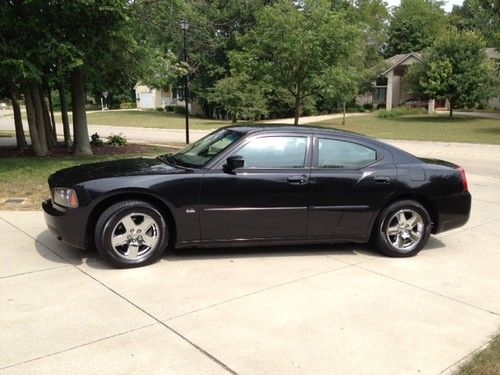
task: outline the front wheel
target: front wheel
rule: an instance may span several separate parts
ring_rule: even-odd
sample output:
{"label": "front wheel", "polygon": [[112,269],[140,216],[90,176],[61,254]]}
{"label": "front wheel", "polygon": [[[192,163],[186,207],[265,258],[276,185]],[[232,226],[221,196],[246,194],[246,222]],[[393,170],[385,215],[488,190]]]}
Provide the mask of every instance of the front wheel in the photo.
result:
{"label": "front wheel", "polygon": [[119,268],[127,268],[141,266],[152,263],[160,258],[168,243],[168,228],[164,218],[156,208],[147,202],[131,200],[117,203],[111,206],[102,213],[97,222],[95,230],[95,240],[96,246],[102,258],[112,265]]}
{"label": "front wheel", "polygon": [[417,254],[427,243],[430,236],[431,228],[431,219],[426,209],[420,203],[410,200],[402,200],[394,203],[385,208],[381,213],[377,222],[374,235],[375,244],[384,254],[394,257],[409,257]]}

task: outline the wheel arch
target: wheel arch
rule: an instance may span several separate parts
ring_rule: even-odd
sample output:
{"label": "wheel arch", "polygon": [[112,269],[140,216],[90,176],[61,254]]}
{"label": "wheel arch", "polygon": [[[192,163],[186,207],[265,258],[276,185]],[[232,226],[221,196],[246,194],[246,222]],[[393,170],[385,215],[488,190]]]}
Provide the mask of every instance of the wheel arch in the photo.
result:
{"label": "wheel arch", "polygon": [[398,201],[405,200],[412,200],[417,202],[421,204],[427,211],[431,219],[431,233],[434,235],[439,226],[439,216],[438,211],[434,203],[427,197],[421,194],[415,193],[405,193],[390,197],[388,200],[387,200],[381,205],[375,218],[372,224],[371,231],[372,236],[375,229],[379,220],[380,215],[383,210],[390,205]]}
{"label": "wheel arch", "polygon": [[171,209],[165,201],[149,193],[141,191],[117,191],[98,202],[92,210],[88,218],[86,226],[86,243],[87,247],[95,247],[95,239],[94,241],[95,227],[96,223],[101,214],[109,207],[116,203],[127,200],[139,200],[147,202],[157,208],[165,219],[171,232],[169,235],[169,246],[175,245],[177,233],[176,223]]}

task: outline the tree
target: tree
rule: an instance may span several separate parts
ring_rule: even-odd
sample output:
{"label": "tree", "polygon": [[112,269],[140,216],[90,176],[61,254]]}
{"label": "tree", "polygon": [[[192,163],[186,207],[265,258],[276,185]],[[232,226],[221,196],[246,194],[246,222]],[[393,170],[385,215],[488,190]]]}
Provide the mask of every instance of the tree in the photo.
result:
{"label": "tree", "polygon": [[458,106],[472,107],[485,101],[492,97],[498,89],[498,80],[496,75],[494,63],[487,57],[484,51],[485,43],[483,38],[475,32],[459,32],[454,29],[441,35],[430,48],[425,51],[422,61],[411,66],[406,79],[414,93],[437,99],[447,99],[449,103],[449,116],[453,118],[453,110]]}
{"label": "tree", "polygon": [[270,6],[265,7],[257,13],[256,27],[238,39],[242,50],[230,54],[230,62],[234,73],[250,75],[252,81],[257,82],[270,90],[286,90],[293,99],[294,123],[297,124],[305,103],[310,97],[323,93],[328,94],[328,88],[332,86],[331,75],[335,68],[363,44],[361,31],[357,25],[350,24],[344,12],[335,12],[328,1],[318,0],[295,3],[284,0]]}
{"label": "tree", "polygon": [[429,47],[437,36],[444,32],[448,24],[448,20],[444,11],[442,8],[443,2],[439,0],[402,0],[400,6],[395,8],[388,32],[388,41],[385,50],[385,54],[388,58],[393,55],[420,51],[427,47]]}
{"label": "tree", "polygon": [[[222,109],[219,105],[211,100],[213,89],[217,81],[228,76],[230,72],[229,56],[231,52],[238,49],[238,38],[254,28],[258,12],[265,7],[274,4],[276,0],[255,0],[249,1],[229,0],[196,1],[192,0],[139,0],[134,2],[137,9],[139,24],[141,24],[140,39],[147,40],[164,54],[170,51],[174,53],[182,60],[182,35],[179,24],[181,20],[189,20],[190,26],[187,36],[189,68],[190,94],[195,97],[202,106],[207,117],[211,117]],[[182,83],[178,78],[177,83]]]}
{"label": "tree", "polygon": [[350,23],[358,24],[363,33],[364,39],[364,46],[366,62],[365,65],[371,68],[381,62],[381,56],[382,48],[386,42],[388,37],[388,27],[390,19],[390,14],[387,8],[386,3],[382,0],[332,0],[332,8],[337,11],[344,11]]}
{"label": "tree", "polygon": [[0,82],[3,82],[4,88],[0,87],[0,95],[3,95],[11,99],[13,110],[15,129],[17,149],[21,151],[26,150],[28,146],[25,136],[20,107],[18,100],[18,91],[19,89],[16,80],[19,73],[17,70],[20,62],[6,58],[1,60],[0,65]]}
{"label": "tree", "polygon": [[231,117],[233,123],[240,119],[257,119],[261,116],[268,113],[264,96],[263,89],[258,83],[252,81],[249,75],[243,73],[235,73],[217,82],[212,93],[208,96],[209,101],[217,105],[221,105],[224,109]]}
{"label": "tree", "polygon": [[342,64],[331,73],[331,83],[327,90],[327,96],[334,99],[342,104],[342,111],[343,115],[342,120],[342,124],[345,125],[346,107],[346,103],[353,101],[360,92],[362,92],[366,82],[369,82],[373,75],[373,71],[369,69],[364,69],[354,62],[351,64]]}
{"label": "tree", "polygon": [[493,0],[464,0],[463,4],[454,6],[451,13],[451,22],[458,30],[465,31],[478,31],[485,39],[488,47],[493,47],[500,48],[500,2]]}

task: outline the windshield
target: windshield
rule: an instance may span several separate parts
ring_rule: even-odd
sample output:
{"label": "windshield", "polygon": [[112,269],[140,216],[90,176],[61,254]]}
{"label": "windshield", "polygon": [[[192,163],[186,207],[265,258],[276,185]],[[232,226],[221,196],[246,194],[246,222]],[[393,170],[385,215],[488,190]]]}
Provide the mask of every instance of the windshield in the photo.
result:
{"label": "windshield", "polygon": [[197,168],[205,165],[205,164],[243,136],[243,133],[233,130],[224,129],[216,131],[197,141],[191,145],[183,149],[172,155],[167,155],[159,158],[165,159],[170,162],[184,166]]}

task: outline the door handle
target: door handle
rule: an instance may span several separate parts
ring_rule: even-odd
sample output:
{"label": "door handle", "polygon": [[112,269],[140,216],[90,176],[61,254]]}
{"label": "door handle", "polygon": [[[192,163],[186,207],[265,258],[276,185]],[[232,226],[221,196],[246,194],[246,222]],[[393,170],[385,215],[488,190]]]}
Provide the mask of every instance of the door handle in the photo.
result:
{"label": "door handle", "polygon": [[302,184],[306,183],[308,181],[308,177],[305,175],[291,175],[293,176],[288,176],[287,181],[291,183],[295,183]]}
{"label": "door handle", "polygon": [[389,184],[391,180],[390,177],[384,176],[374,177],[374,182],[378,184]]}

